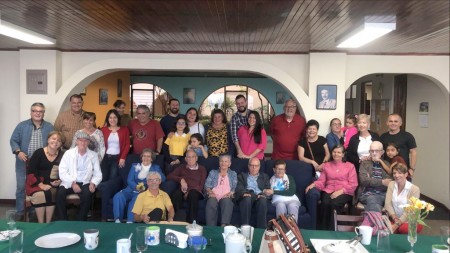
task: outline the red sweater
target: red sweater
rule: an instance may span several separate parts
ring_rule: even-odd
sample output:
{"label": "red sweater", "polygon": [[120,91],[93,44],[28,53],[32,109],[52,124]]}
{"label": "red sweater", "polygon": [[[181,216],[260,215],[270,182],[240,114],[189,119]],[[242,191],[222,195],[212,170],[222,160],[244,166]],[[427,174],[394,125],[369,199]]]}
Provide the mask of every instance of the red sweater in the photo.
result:
{"label": "red sweater", "polygon": [[[119,139],[120,153],[119,158],[125,160],[129,152],[130,146],[130,136],[129,131],[127,127],[119,127],[121,128],[117,131]],[[109,136],[112,131],[106,126],[101,128],[102,133],[103,133],[105,145],[105,149],[107,152],[108,148],[108,140]]]}
{"label": "red sweater", "polygon": [[187,164],[182,164],[176,168],[173,172],[168,175],[167,180],[172,180],[178,183],[184,178],[188,186],[188,191],[191,189],[195,189],[201,193],[203,189],[205,182],[207,174],[206,170],[202,165],[198,165],[198,170],[190,170],[187,166]]}

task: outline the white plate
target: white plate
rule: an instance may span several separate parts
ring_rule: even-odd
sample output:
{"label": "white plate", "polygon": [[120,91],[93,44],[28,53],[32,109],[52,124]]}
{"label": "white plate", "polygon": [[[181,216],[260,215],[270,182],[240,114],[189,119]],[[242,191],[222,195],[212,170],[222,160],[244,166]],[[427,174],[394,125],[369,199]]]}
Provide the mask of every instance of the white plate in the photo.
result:
{"label": "white plate", "polygon": [[[349,240],[340,240],[322,239],[310,239],[311,242],[313,246],[317,253],[324,253],[323,249],[322,248],[326,245],[332,243],[337,244],[341,242],[346,242]],[[369,253],[360,242],[353,248],[350,249],[352,250],[349,250],[349,253]]]}
{"label": "white plate", "polygon": [[35,240],[35,245],[42,248],[59,248],[68,246],[77,243],[81,238],[78,234],[72,233],[53,233],[55,234],[51,234],[43,236]]}
{"label": "white plate", "polygon": [[9,236],[10,230],[6,230],[4,231],[0,231],[0,242],[7,241],[9,240]]}

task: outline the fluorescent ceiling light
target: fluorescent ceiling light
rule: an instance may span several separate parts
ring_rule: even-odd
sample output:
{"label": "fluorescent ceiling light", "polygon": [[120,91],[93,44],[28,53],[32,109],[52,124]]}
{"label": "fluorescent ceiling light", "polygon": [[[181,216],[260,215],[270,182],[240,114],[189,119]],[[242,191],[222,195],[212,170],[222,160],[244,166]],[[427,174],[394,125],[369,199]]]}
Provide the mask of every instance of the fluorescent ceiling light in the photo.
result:
{"label": "fluorescent ceiling light", "polygon": [[10,23],[2,20],[0,20],[0,34],[24,41],[34,44],[41,44],[48,45],[55,44],[56,40],[46,36],[37,33],[27,29]]}
{"label": "fluorescent ceiling light", "polygon": [[342,38],[336,40],[338,48],[357,48],[362,46],[390,32],[396,29],[396,25],[395,21],[391,22],[370,22],[366,21],[363,25],[359,27],[348,35]]}

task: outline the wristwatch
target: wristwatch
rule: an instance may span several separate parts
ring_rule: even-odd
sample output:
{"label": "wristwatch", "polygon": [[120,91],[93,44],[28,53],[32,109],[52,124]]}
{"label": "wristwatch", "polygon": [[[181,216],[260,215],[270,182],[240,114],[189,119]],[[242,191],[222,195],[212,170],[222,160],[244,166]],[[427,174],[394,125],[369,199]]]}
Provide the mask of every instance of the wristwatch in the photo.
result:
{"label": "wristwatch", "polygon": [[21,150],[18,150],[14,151],[14,154],[17,155],[21,152]]}

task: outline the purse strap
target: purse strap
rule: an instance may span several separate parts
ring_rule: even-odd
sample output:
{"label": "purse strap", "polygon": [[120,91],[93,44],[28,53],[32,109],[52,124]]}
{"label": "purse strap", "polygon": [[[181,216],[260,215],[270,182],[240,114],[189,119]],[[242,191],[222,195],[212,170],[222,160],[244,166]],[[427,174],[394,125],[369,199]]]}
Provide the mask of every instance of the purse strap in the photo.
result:
{"label": "purse strap", "polygon": [[291,241],[287,236],[276,219],[274,219],[271,221],[275,229],[282,238],[282,241],[288,251],[294,253],[294,252],[305,253],[309,252],[309,250],[306,246],[304,242],[304,240],[297,226],[294,221],[290,218],[286,218],[285,215],[280,215],[279,217],[281,221],[282,222],[288,227],[290,231],[297,240],[299,244],[299,250],[295,249],[290,242]]}
{"label": "purse strap", "polygon": [[311,147],[308,140],[306,138],[306,142],[308,146],[312,159],[313,160],[315,161],[313,152],[312,151]]}

